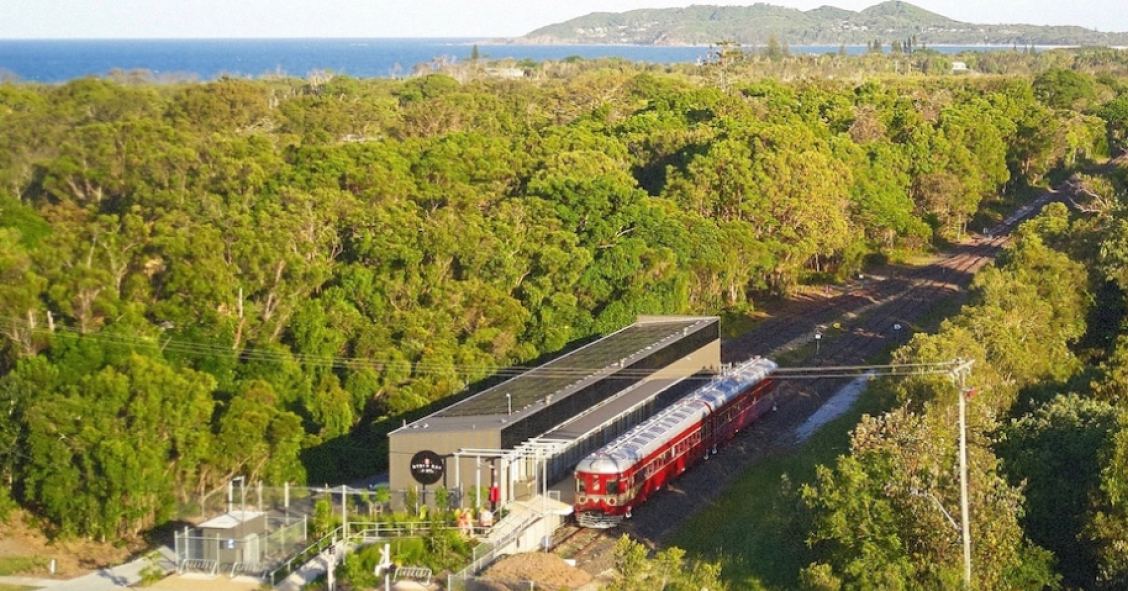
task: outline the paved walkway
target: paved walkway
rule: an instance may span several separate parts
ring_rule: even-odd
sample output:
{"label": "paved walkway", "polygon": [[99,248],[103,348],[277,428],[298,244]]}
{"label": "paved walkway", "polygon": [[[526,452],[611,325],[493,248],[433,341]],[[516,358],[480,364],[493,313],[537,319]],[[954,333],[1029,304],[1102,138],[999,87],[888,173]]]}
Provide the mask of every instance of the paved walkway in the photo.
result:
{"label": "paved walkway", "polygon": [[262,588],[262,580],[256,577],[238,576],[233,579],[223,575],[208,575],[197,573],[187,573],[183,575],[174,574],[144,589],[174,591],[256,591]]}
{"label": "paved walkway", "polygon": [[800,426],[795,431],[795,436],[800,443],[805,441],[827,423],[848,411],[872,379],[875,372],[871,370],[853,380],[837,392],[831,399],[826,402]]}
{"label": "paved walkway", "polygon": [[67,581],[61,580],[47,579],[19,576],[0,576],[0,584],[5,585],[42,588],[54,587]]}
{"label": "paved walkway", "polygon": [[[41,588],[49,588],[53,591],[109,591],[115,589],[130,588],[140,582],[142,571],[155,562],[146,556],[128,563],[110,568],[105,568],[83,576],[67,580],[12,576],[0,577],[0,583]],[[172,550],[163,546],[158,551],[157,565],[169,572],[175,569],[175,557]]]}

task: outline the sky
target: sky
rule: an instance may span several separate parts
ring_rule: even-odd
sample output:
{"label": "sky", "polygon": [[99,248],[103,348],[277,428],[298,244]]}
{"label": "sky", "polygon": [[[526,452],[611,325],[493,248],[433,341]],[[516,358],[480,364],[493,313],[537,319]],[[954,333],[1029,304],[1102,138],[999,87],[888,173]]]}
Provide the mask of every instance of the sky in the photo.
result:
{"label": "sky", "polygon": [[[484,39],[518,37],[540,27],[596,12],[621,12],[643,8],[685,7],[691,4],[748,5],[754,3],[719,0],[375,0],[0,0],[0,39],[200,38],[469,37]],[[1004,23],[1074,25],[1105,31],[1128,32],[1128,8],[1113,8],[1120,0],[911,0],[911,4],[960,21],[985,24]],[[855,11],[877,4],[879,0],[769,0],[769,4],[809,10],[826,4]]]}

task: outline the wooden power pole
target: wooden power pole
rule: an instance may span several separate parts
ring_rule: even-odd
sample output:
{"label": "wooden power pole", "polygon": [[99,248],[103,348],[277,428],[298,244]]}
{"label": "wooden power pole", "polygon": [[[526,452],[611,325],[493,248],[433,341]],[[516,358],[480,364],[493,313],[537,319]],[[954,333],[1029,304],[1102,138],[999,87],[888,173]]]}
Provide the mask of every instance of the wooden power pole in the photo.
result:
{"label": "wooden power pole", "polygon": [[960,364],[952,371],[958,384],[959,434],[959,463],[961,528],[964,564],[964,587],[966,591],[971,591],[971,553],[968,484],[966,425],[966,399],[975,391],[966,388],[966,379],[975,360],[966,361],[960,360]]}

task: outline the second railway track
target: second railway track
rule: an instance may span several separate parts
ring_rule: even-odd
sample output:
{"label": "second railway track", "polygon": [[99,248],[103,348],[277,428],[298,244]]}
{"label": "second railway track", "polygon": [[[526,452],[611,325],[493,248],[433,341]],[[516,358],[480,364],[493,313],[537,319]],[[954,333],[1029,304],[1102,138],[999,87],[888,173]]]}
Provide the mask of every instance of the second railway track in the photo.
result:
{"label": "second railway track", "polygon": [[[818,356],[810,355],[802,361],[806,366],[861,364],[891,344],[891,339],[910,336],[897,334],[891,328],[897,323],[909,326],[920,321],[941,302],[967,288],[976,271],[991,262],[1008,241],[1008,235],[1018,223],[1036,213],[1053,195],[1049,194],[1022,215],[992,229],[989,236],[964,242],[928,265],[883,276],[872,277],[837,298],[804,302],[761,324],[747,334],[723,342],[722,353],[724,361],[739,361],[754,355],[774,356],[812,337],[816,327],[842,323],[848,330],[822,343]],[[767,414],[753,427],[743,432],[706,463],[699,464],[635,510],[633,519],[616,529],[601,532],[583,546],[591,545],[586,551],[571,548],[580,542],[559,542],[559,554],[591,572],[610,566],[609,554],[615,540],[624,533],[656,549],[668,533],[723,492],[727,485],[749,466],[792,443],[791,433],[844,384],[844,379],[826,378],[787,383],[789,395],[781,396],[777,412]],[[580,533],[567,534],[579,539]]]}

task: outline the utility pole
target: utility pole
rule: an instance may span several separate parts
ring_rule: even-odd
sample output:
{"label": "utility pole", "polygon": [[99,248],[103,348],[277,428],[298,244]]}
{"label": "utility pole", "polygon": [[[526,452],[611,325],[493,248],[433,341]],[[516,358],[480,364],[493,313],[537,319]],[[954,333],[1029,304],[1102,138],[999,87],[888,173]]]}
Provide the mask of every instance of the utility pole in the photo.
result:
{"label": "utility pole", "polygon": [[974,391],[966,388],[966,379],[975,360],[965,361],[957,358],[958,365],[952,371],[958,385],[958,400],[959,422],[959,459],[961,527],[964,561],[964,590],[971,591],[971,555],[968,488],[966,425],[966,401],[969,394]]}

